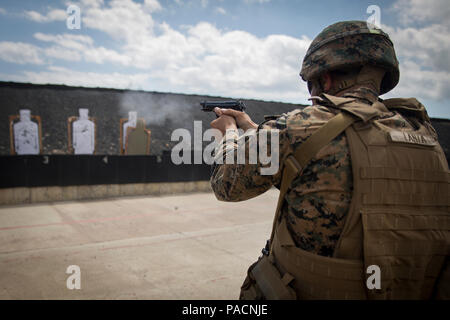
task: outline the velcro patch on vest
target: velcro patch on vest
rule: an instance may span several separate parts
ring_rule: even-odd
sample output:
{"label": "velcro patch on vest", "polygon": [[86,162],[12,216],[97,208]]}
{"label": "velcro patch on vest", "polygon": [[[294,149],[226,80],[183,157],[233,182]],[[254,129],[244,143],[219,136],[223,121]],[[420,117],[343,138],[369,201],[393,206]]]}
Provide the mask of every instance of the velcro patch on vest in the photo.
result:
{"label": "velcro patch on vest", "polygon": [[434,138],[430,136],[402,131],[390,131],[389,134],[390,140],[393,142],[405,143],[426,146],[436,146],[437,142]]}

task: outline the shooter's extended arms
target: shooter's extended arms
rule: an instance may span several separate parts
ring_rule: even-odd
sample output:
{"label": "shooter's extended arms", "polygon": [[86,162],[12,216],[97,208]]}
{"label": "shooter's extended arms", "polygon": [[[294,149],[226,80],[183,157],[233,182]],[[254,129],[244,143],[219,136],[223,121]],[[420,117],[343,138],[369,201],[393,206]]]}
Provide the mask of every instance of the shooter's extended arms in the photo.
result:
{"label": "shooter's extended arms", "polygon": [[224,109],[231,109],[239,111],[244,111],[246,108],[244,102],[240,101],[232,100],[228,101],[204,101],[199,104],[202,106],[202,111],[207,112],[213,112],[215,107],[221,108]]}

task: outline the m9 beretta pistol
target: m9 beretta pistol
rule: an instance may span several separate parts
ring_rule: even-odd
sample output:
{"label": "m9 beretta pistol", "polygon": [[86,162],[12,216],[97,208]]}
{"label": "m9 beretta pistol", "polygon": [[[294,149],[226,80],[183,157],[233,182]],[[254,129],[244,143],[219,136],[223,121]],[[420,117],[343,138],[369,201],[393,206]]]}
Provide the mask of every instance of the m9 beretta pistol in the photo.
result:
{"label": "m9 beretta pistol", "polygon": [[202,111],[207,112],[213,112],[215,107],[221,108],[224,109],[231,109],[239,111],[244,111],[246,108],[244,102],[236,100],[231,100],[227,101],[204,101],[199,104],[202,106]]}

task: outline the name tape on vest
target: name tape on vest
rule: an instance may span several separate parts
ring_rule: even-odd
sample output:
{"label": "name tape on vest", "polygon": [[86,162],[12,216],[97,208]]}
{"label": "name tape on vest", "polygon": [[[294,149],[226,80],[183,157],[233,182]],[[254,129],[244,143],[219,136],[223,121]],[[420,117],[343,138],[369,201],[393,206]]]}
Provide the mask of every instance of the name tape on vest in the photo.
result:
{"label": "name tape on vest", "polygon": [[420,145],[425,146],[436,146],[437,142],[433,137],[420,134],[412,133],[401,131],[389,131],[389,136],[392,142],[396,142],[412,144]]}

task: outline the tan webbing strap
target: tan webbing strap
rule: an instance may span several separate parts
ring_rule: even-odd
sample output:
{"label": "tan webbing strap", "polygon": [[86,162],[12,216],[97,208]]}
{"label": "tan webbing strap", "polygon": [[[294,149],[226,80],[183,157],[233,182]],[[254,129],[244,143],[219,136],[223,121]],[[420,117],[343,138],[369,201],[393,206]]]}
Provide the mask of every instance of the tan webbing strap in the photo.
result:
{"label": "tan webbing strap", "polygon": [[281,213],[281,210],[287,190],[291,186],[292,182],[300,173],[308,163],[317,153],[321,149],[329,143],[349,126],[357,120],[357,118],[345,112],[341,112],[330,120],[315,132],[304,142],[300,146],[295,152],[295,154],[287,157],[285,161],[277,207],[273,223],[272,231],[270,239],[270,243],[272,243],[275,229]]}
{"label": "tan webbing strap", "polygon": [[296,176],[301,172],[301,168],[295,159],[292,155],[287,157],[284,163],[284,168],[281,183],[280,192],[274,219],[272,229],[270,240],[272,244],[275,231],[279,218],[286,193],[289,187]]}
{"label": "tan webbing strap", "polygon": [[268,300],[295,300],[296,298],[295,291],[287,285],[295,278],[287,273],[282,277],[277,269],[272,263],[267,256],[263,256],[254,267],[251,272],[264,296]]}
{"label": "tan webbing strap", "polygon": [[300,166],[304,168],[311,159],[325,146],[329,143],[341,133],[357,119],[349,114],[344,112],[340,112],[340,113],[327,122],[325,125],[320,128],[305,141],[301,145],[296,151],[294,155]]}
{"label": "tan webbing strap", "polygon": [[413,98],[392,98],[383,100],[383,104],[390,110],[397,110],[404,113],[408,114],[412,114],[416,116],[420,119],[427,121],[430,121],[426,110],[424,106],[417,99]]}

